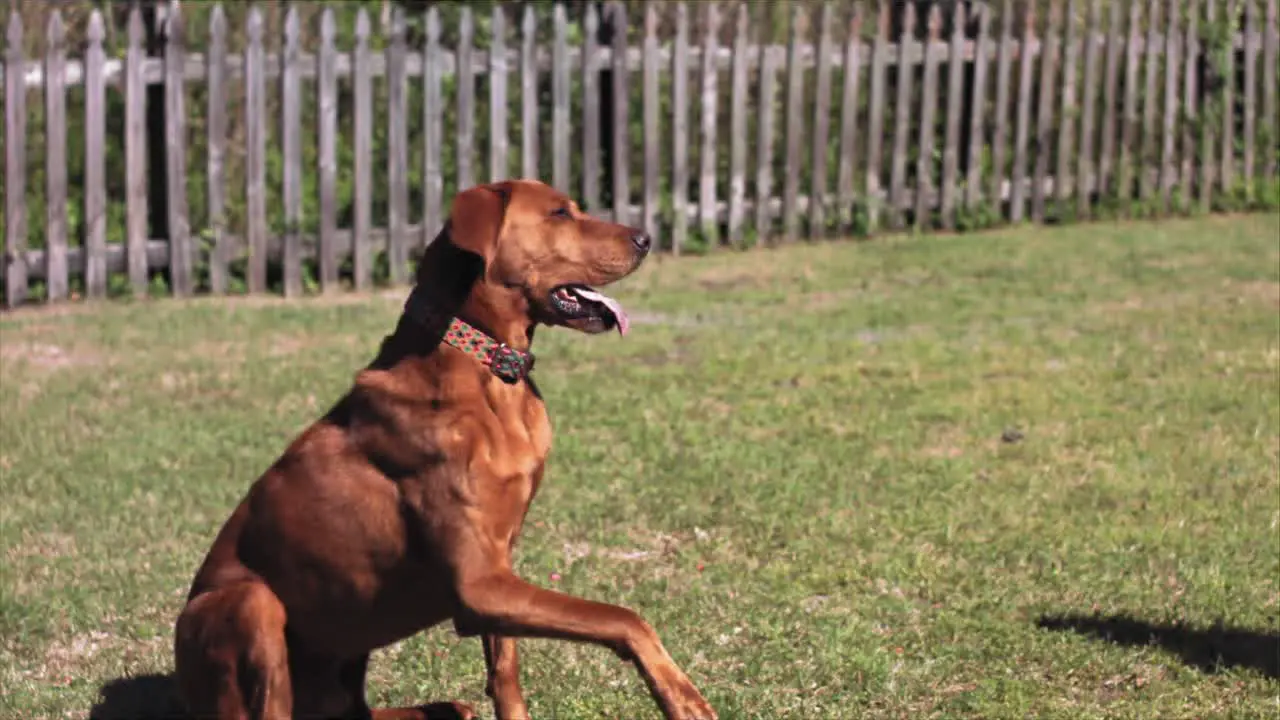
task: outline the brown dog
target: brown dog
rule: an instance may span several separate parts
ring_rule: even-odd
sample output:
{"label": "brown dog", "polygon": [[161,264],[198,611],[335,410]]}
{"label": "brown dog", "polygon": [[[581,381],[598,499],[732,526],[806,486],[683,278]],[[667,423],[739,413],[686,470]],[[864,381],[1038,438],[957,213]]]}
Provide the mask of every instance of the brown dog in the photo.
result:
{"label": "brown dog", "polygon": [[564,195],[539,182],[515,181],[471,188],[455,197],[449,222],[424,254],[405,312],[369,367],[357,375],[353,387],[324,417],[301,434],[253,486],[222,528],[197,574],[175,631],[176,669],[184,699],[194,715],[224,719],[329,717],[390,719],[474,716],[464,704],[446,703],[394,710],[369,710],[363,695],[368,653],[451,618],[459,635],[482,637],[488,675],[486,688],[500,720],[529,717],[519,682],[516,637],[545,637],[597,643],[634,662],[667,719],[715,719],[713,710],[668,654],[653,629],[633,611],[534,587],[512,573],[512,549],[542,477],[553,433],[538,390],[527,375],[533,360],[528,351],[537,325],[560,325],[590,333],[627,328],[627,317],[617,303],[592,289],[626,277],[643,261],[651,243],[644,232],[587,217]]}

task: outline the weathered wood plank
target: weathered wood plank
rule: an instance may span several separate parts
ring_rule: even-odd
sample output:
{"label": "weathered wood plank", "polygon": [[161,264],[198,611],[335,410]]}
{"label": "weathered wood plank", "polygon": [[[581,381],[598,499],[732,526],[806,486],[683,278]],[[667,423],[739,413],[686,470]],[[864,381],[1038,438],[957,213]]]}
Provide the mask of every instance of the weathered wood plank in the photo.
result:
{"label": "weathered wood plank", "polygon": [[1242,172],[1247,190],[1251,197],[1255,192],[1257,179],[1255,157],[1257,130],[1257,96],[1258,92],[1257,63],[1260,52],[1260,29],[1254,0],[1244,0],[1244,25],[1243,80],[1244,84],[1242,104],[1243,116]]}
{"label": "weathered wood plank", "polygon": [[301,93],[299,73],[300,37],[300,23],[296,6],[290,6],[285,17],[280,89],[281,107],[281,141],[283,149],[282,181],[283,185],[282,202],[285,225],[283,235],[283,289],[286,297],[299,297],[303,292],[301,246],[302,200]]}
{"label": "weathered wood plank", "polygon": [[1057,160],[1054,171],[1054,187],[1059,213],[1064,211],[1073,187],[1070,179],[1083,175],[1083,164],[1075,162],[1078,158],[1075,154],[1075,124],[1077,120],[1077,70],[1079,61],[1078,0],[1068,0],[1064,21],[1065,35],[1063,50],[1062,84],[1057,145]]}
{"label": "weathered wood plank", "polygon": [[140,7],[136,4],[130,9],[128,47],[126,55],[126,236],[128,273],[134,297],[146,296],[148,288],[148,268],[146,250],[148,235],[148,189],[146,115],[146,86],[143,71],[145,52],[143,45],[144,33]]}
{"label": "weathered wood plank", "polygon": [[464,6],[460,13],[456,54],[456,118],[455,159],[457,191],[461,192],[476,184],[474,171],[476,106],[475,99],[474,19],[470,6]]}
{"label": "weathered wood plank", "polygon": [[[1224,193],[1229,193],[1236,183],[1235,170],[1235,101],[1236,69],[1234,52],[1226,52],[1224,56],[1222,76],[1225,80],[1222,84],[1221,153],[1221,168],[1219,174],[1220,186]],[[1226,17],[1230,20],[1233,29],[1240,14],[1239,0],[1226,0]]]}
{"label": "weathered wood plank", "polygon": [[[1102,47],[1099,42],[1103,36],[1102,19],[1102,0],[1090,0],[1086,28],[1083,39],[1084,69],[1080,138],[1080,150],[1076,176],[1076,214],[1081,219],[1088,218],[1092,208],[1091,196],[1092,190],[1091,183],[1100,169],[1095,153],[1096,145],[1095,122],[1097,111],[1098,87]],[[1098,194],[1102,195],[1102,187],[1097,187]]]}
{"label": "weathered wood plank", "polygon": [[1032,203],[1031,217],[1036,222],[1043,222],[1046,216],[1048,185],[1054,179],[1050,174],[1053,140],[1054,106],[1060,47],[1059,27],[1061,21],[1062,5],[1061,0],[1052,0],[1041,45],[1038,107],[1036,114],[1035,160],[1033,168]]}
{"label": "weathered wood plank", "polygon": [[1011,187],[1010,196],[1010,219],[1014,224],[1024,220],[1026,209],[1028,146],[1031,132],[1033,79],[1033,54],[1030,49],[1035,41],[1034,10],[1029,2],[1023,11],[1021,40],[1018,46],[1019,66],[1017,113],[1013,166],[1010,176]]}
{"label": "weathered wood plank", "polygon": [[[369,44],[370,23],[367,11],[362,6],[357,14],[356,39],[353,61],[354,143],[353,232],[356,239],[352,249],[353,283],[357,291],[367,290],[372,285],[372,267],[369,243],[361,240],[369,237],[372,224],[372,141],[373,123]],[[461,176],[464,151],[459,137],[458,166]],[[464,8],[464,17],[469,17],[469,12]],[[459,112],[461,124],[461,102]]]}
{"label": "weathered wood plank", "polygon": [[1120,106],[1119,85],[1121,61],[1124,54],[1125,44],[1121,7],[1120,3],[1111,2],[1107,34],[1106,64],[1103,87],[1102,122],[1099,134],[1099,150],[1097,190],[1100,196],[1113,189],[1112,180],[1116,175],[1115,150],[1117,135],[1117,111]]}
{"label": "weathered wood plank", "polygon": [[830,2],[822,1],[819,15],[816,77],[811,160],[809,173],[808,234],[810,238],[821,237],[826,231],[825,207],[828,197],[828,177],[827,158],[831,94],[832,54],[832,44],[830,28],[832,23],[832,7]]}
{"label": "weathered wood plank", "polygon": [[104,298],[107,290],[106,243],[105,130],[105,86],[103,75],[105,56],[102,44],[105,37],[105,30],[100,10],[93,9],[86,34],[87,44],[85,52],[85,113],[84,117],[85,137],[84,194],[85,251],[86,257],[84,277],[87,298]]}
{"label": "weathered wood plank", "polygon": [[553,14],[552,87],[553,114],[552,151],[553,156],[552,183],[557,189],[567,193],[571,191],[570,140],[572,136],[571,116],[570,71],[568,48],[568,26],[566,10],[563,3],[556,3]]}
{"label": "weathered wood plank", "polygon": [[1002,203],[1004,185],[1009,175],[1009,170],[1007,160],[1010,118],[1009,102],[1012,96],[1012,63],[1014,52],[1014,28],[1018,21],[1013,10],[1012,0],[1004,0],[1002,7],[1003,24],[998,51],[994,113],[995,118],[992,145],[992,172],[989,202],[993,207],[1000,207]]}
{"label": "weathered wood plank", "polygon": [[[983,4],[975,6],[978,26],[976,40],[977,51],[974,62],[973,89],[969,109],[968,165],[966,173],[964,203],[967,208],[975,208],[981,200],[982,171],[983,167],[983,150],[987,120],[988,77],[990,72],[990,5]],[[999,197],[995,195],[992,202],[998,202]]]}
{"label": "weathered wood plank", "polygon": [[1168,0],[1167,32],[1165,36],[1165,48],[1164,67],[1165,71],[1163,137],[1160,161],[1160,206],[1162,214],[1168,214],[1171,209],[1173,187],[1177,177],[1176,156],[1176,128],[1179,111],[1178,85],[1180,44],[1178,40],[1178,17],[1180,10],[1180,0]]}
{"label": "weathered wood plank", "polygon": [[172,294],[181,298],[194,294],[193,257],[189,226],[186,186],[187,169],[186,164],[186,125],[185,92],[183,75],[184,55],[184,26],[179,3],[175,1],[169,4],[166,20],[165,45],[165,140],[167,200],[170,252],[170,286]]}
{"label": "weathered wood plank", "polygon": [[[963,4],[957,3],[954,9],[951,40],[948,55],[947,105],[945,123],[945,139],[940,203],[943,226],[949,230],[956,228],[955,202],[959,191],[958,180],[963,83],[965,64],[963,58],[965,39],[966,16]],[[980,47],[977,52],[982,53]]]}
{"label": "weathered wood plank", "polygon": [[858,129],[861,64],[861,40],[863,16],[862,5],[853,5],[844,52],[844,72],[842,88],[839,163],[837,175],[837,193],[839,212],[838,231],[847,233],[853,229],[853,212],[856,201],[854,183],[858,162]]}
{"label": "weathered wood plank", "polygon": [[1142,130],[1137,167],[1139,175],[1139,197],[1144,203],[1150,201],[1154,192],[1158,172],[1156,156],[1156,140],[1157,134],[1155,124],[1158,105],[1158,91],[1157,78],[1161,59],[1157,53],[1159,46],[1159,29],[1161,0],[1148,0],[1147,32],[1143,50],[1145,56],[1143,93],[1140,101],[1142,106]]}
{"label": "weathered wood plank", "polygon": [[[7,258],[5,277],[6,283],[6,306],[13,307],[26,302],[29,285],[26,258],[27,238],[26,172],[26,85],[19,72],[6,72],[5,77],[5,193],[5,251]],[[24,33],[21,16],[15,7],[10,10],[6,32],[6,64],[8,68],[18,67],[24,62],[23,41]]]}
{"label": "weathered wood plank", "polygon": [[227,132],[227,102],[226,82],[227,72],[226,19],[221,4],[214,6],[210,18],[205,85],[206,97],[206,207],[208,227],[212,243],[209,258],[209,275],[210,289],[213,294],[222,295],[228,291],[230,282],[225,193],[225,171]]}
{"label": "weathered wood plank", "polygon": [[1183,83],[1184,87],[1183,110],[1184,118],[1182,126],[1181,149],[1181,166],[1179,184],[1180,189],[1179,200],[1184,210],[1191,207],[1195,182],[1195,171],[1197,147],[1196,142],[1196,129],[1199,124],[1198,89],[1198,66],[1201,50],[1198,33],[1199,0],[1187,0],[1185,8],[1187,23],[1185,28],[1183,61],[1184,67]]}
{"label": "weathered wood plank", "polygon": [[687,215],[689,176],[688,158],[689,70],[689,24],[687,4],[680,2],[675,6],[676,30],[672,52],[672,195],[673,212],[671,249],[673,254],[679,255],[687,241],[688,229]]}
{"label": "weathered wood plank", "polygon": [[802,157],[803,125],[802,112],[804,99],[803,76],[804,70],[801,59],[802,40],[800,27],[806,14],[804,5],[796,2],[792,7],[787,54],[787,71],[785,157],[786,176],[783,180],[783,240],[792,241],[798,238],[800,218],[798,204]]}
{"label": "weathered wood plank", "polygon": [[247,286],[250,293],[259,293],[267,290],[267,264],[266,173],[266,119],[264,56],[262,41],[263,21],[260,9],[255,5],[249,12],[246,31],[247,41],[245,52],[245,152],[246,236],[248,240],[249,254]]}
{"label": "weathered wood plank", "polygon": [[629,141],[630,95],[629,73],[627,61],[628,21],[625,4],[616,0],[611,6],[612,42],[612,75],[613,81],[612,104],[612,115],[615,120],[612,124],[612,139],[611,168],[613,216],[615,222],[630,225],[632,221],[630,214],[630,145]]}
{"label": "weathered wood plank", "polygon": [[438,8],[433,6],[427,10],[424,56],[423,89],[423,163],[424,205],[421,246],[424,248],[434,240],[444,223],[444,207],[443,203],[444,173],[443,153],[444,147],[444,103],[442,83],[444,59],[440,41],[441,27]]}
{"label": "weathered wood plank", "polygon": [[[389,43],[386,50],[387,64],[387,184],[388,237],[387,254],[388,280],[393,285],[405,284],[409,275],[409,243],[407,235],[408,217],[408,149],[407,116],[408,110],[405,62],[406,45],[404,11],[398,7],[392,9]],[[505,92],[505,72],[495,72],[492,88],[502,84]],[[498,128],[506,129],[496,125],[491,137],[503,134]]]}
{"label": "weathered wood plank", "polygon": [[539,163],[538,72],[537,57],[537,26],[533,5],[525,5],[521,25],[521,42],[520,59],[521,81],[521,173],[524,178],[540,178]]}
{"label": "weathered wood plank", "polygon": [[777,93],[778,64],[776,55],[759,49],[760,54],[758,119],[757,124],[755,229],[757,237],[757,244],[764,245],[769,244],[773,231],[773,218],[768,201],[772,199],[773,187],[773,171],[775,134],[774,109]]}
{"label": "weathered wood plank", "polygon": [[55,8],[48,16],[46,29],[45,60],[45,188],[46,299],[51,302],[67,299],[69,288],[67,257],[68,234],[67,221],[67,132],[65,74],[65,30],[60,12]]}
{"label": "weathered wood plank", "polygon": [[699,155],[700,164],[698,201],[700,234],[709,249],[718,246],[718,226],[716,215],[717,148],[716,139],[718,108],[718,73],[715,60],[718,48],[719,15],[716,0],[709,0],[703,3],[703,24],[702,63],[700,78],[699,114],[701,145]]}
{"label": "weathered wood plank", "polygon": [[582,205],[592,212],[601,210],[600,197],[601,146],[600,135],[599,62],[598,44],[599,22],[595,4],[587,3],[583,25],[582,78],[583,145],[582,150]]}
{"label": "weathered wood plank", "polygon": [[740,4],[736,14],[731,85],[730,168],[728,233],[730,246],[741,247],[743,238],[743,223],[745,212],[745,179],[747,155],[748,63],[748,5]]}
{"label": "weathered wood plank", "polygon": [[1280,64],[1280,21],[1277,0],[1266,0],[1264,35],[1263,86],[1263,119],[1269,131],[1270,145],[1266,150],[1263,162],[1263,176],[1272,181],[1277,180],[1277,172],[1280,167],[1280,150],[1276,147],[1280,142],[1280,116],[1277,105],[1277,94],[1280,83],[1277,79],[1277,69]]}
{"label": "weathered wood plank", "polygon": [[868,232],[873,233],[879,228],[883,193],[883,153],[885,132],[887,68],[890,57],[889,38],[889,4],[887,0],[880,0],[877,12],[876,34],[872,47],[870,78],[870,91],[868,112],[867,159],[865,194],[868,206]]}
{"label": "weathered wood plank", "polygon": [[509,172],[508,82],[508,67],[506,47],[506,27],[504,4],[494,3],[490,22],[489,83],[489,158],[490,162],[489,173],[490,180],[495,182],[507,179]]}
{"label": "weathered wood plank", "polygon": [[888,214],[888,226],[898,230],[903,224],[902,209],[906,200],[906,191],[908,143],[911,128],[912,106],[912,84],[914,69],[910,61],[910,54],[914,41],[916,14],[914,3],[908,3],[903,16],[901,32],[898,41],[897,91],[894,113],[894,136],[891,161],[890,192]]}
{"label": "weathered wood plank", "polygon": [[[1199,159],[1200,167],[1200,180],[1198,190],[1200,211],[1207,212],[1211,209],[1214,184],[1218,166],[1215,154],[1215,134],[1217,129],[1212,121],[1212,99],[1205,97],[1206,102],[1202,115]],[[1217,20],[1215,0],[1205,0],[1204,29],[1207,33]],[[1203,52],[1210,53],[1211,47],[1202,35],[1200,42]]]}
{"label": "weathered wood plank", "polygon": [[916,178],[914,216],[914,223],[917,228],[927,229],[931,224],[931,201],[936,191],[934,153],[937,131],[938,84],[940,55],[938,45],[941,39],[941,11],[935,3],[931,8],[927,17],[927,38],[925,48],[925,67],[922,82],[922,93],[916,161]]}
{"label": "weathered wood plank", "polygon": [[644,162],[642,228],[652,237],[657,238],[661,165],[661,103],[659,77],[659,60],[660,40],[658,36],[658,11],[657,0],[647,0],[645,7],[643,75],[643,144]]}
{"label": "weathered wood plank", "polygon": [[1135,164],[1140,164],[1140,157],[1135,161],[1134,155],[1138,122],[1138,72],[1141,55],[1141,10],[1139,2],[1135,0],[1131,6],[1127,31],[1126,62],[1124,87],[1125,91],[1123,111],[1123,119],[1120,132],[1118,170],[1118,198],[1123,202],[1133,198],[1133,175],[1135,171]]}
{"label": "weathered wood plank", "polygon": [[335,238],[337,227],[337,160],[338,136],[337,78],[335,70],[335,25],[332,7],[325,7],[321,19],[321,48],[318,58],[317,111],[318,153],[318,206],[319,218],[318,273],[321,292],[330,292],[337,288],[339,261],[336,253]]}

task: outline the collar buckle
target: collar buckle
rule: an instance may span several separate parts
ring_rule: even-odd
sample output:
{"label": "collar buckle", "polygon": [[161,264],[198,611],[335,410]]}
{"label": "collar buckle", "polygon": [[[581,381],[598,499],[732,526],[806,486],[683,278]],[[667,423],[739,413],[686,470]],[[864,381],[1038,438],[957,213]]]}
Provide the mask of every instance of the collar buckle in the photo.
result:
{"label": "collar buckle", "polygon": [[514,349],[503,343],[498,343],[492,350],[489,356],[489,365],[492,373],[508,384],[514,384],[527,375],[533,365],[533,356]]}

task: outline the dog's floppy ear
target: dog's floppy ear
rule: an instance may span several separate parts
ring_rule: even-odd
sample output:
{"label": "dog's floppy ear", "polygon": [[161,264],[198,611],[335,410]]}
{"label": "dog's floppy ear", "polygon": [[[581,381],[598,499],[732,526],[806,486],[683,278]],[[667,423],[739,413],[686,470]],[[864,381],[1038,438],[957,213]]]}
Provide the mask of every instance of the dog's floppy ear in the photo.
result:
{"label": "dog's floppy ear", "polygon": [[472,187],[456,195],[451,208],[449,222],[449,238],[454,246],[479,256],[487,266],[493,257],[496,243],[502,228],[506,209],[512,189],[508,183],[496,183]]}

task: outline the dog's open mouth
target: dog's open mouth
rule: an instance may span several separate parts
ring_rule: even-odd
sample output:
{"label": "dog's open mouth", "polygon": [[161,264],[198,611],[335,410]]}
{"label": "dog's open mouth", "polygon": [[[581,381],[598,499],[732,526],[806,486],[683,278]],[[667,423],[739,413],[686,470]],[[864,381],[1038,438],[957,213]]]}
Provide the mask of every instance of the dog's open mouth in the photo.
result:
{"label": "dog's open mouth", "polygon": [[552,290],[550,296],[550,304],[564,321],[599,321],[605,330],[616,327],[621,335],[625,335],[629,328],[629,319],[625,311],[617,301],[585,285],[572,284],[559,286]]}

